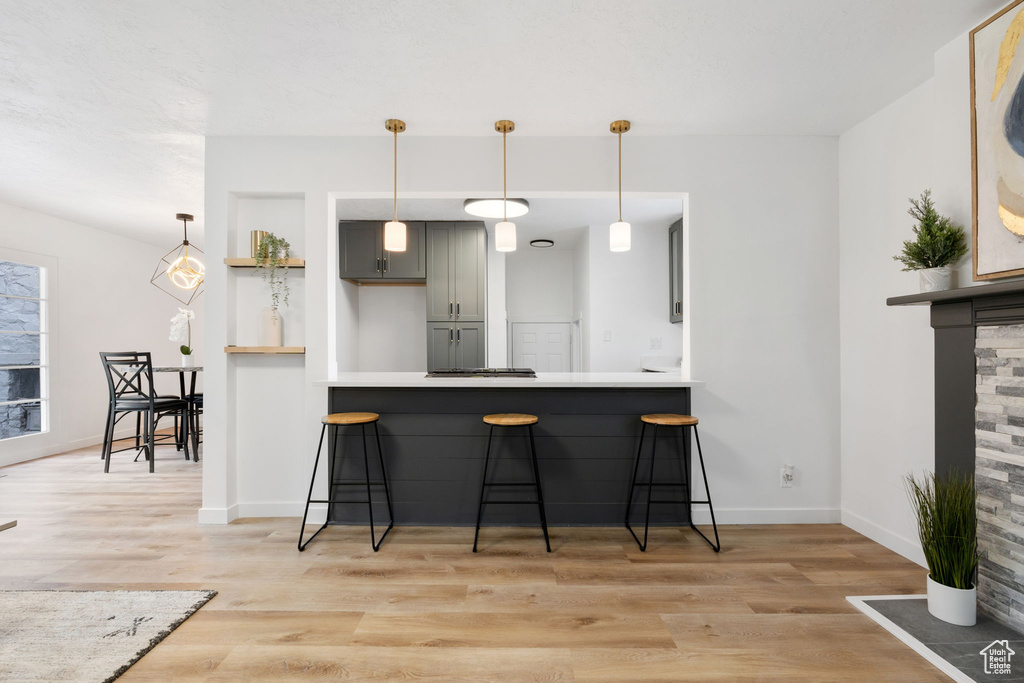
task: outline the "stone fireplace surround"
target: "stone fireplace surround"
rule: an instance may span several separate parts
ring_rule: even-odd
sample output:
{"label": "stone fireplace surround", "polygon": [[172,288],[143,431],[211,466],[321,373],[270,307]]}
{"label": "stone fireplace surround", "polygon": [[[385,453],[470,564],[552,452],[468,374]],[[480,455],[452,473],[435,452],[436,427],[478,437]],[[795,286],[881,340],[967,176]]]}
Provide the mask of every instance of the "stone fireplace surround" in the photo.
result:
{"label": "stone fireplace surround", "polygon": [[887,305],[931,305],[931,325],[935,332],[935,472],[940,474],[957,469],[975,474],[977,490],[978,539],[980,556],[978,585],[979,611],[1019,631],[1024,630],[1024,280],[944,291],[890,298]]}

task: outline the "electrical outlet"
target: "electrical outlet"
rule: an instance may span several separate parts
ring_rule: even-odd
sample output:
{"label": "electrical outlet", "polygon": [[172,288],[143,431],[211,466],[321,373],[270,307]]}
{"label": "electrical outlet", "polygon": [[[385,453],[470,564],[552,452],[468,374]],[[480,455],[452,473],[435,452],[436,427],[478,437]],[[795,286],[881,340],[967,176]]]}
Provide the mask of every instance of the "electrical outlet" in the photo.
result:
{"label": "electrical outlet", "polygon": [[604,330],[603,333],[603,341],[606,342],[611,342],[612,340],[612,331],[610,330]]}
{"label": "electrical outlet", "polygon": [[795,467],[792,465],[784,465],[780,470],[780,488],[792,488],[794,484],[795,472]]}
{"label": "electrical outlet", "polygon": [[662,347],[662,337],[650,337],[650,350],[660,350]]}

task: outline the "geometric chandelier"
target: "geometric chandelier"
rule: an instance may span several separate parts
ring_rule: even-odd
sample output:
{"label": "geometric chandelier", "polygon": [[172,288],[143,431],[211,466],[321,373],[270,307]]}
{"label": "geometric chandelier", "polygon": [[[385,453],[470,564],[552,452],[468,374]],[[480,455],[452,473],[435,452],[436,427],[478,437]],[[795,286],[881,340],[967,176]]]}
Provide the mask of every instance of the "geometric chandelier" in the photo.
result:
{"label": "geometric chandelier", "polygon": [[194,220],[192,215],[178,213],[175,218],[182,221],[184,226],[184,238],[182,243],[162,257],[155,270],[150,282],[183,304],[188,305],[201,293],[205,275],[205,270],[201,259],[203,252],[189,243],[187,235],[187,222]]}

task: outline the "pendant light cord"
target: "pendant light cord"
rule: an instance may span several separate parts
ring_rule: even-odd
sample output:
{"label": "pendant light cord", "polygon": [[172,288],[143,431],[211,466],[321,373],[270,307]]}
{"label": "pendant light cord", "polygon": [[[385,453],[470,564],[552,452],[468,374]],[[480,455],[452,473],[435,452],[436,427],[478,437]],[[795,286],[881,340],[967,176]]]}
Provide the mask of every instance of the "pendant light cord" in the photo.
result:
{"label": "pendant light cord", "polygon": [[397,128],[394,132],[394,183],[393,187],[394,209],[394,221],[397,222],[397,139],[398,131]]}
{"label": "pendant light cord", "polygon": [[503,221],[507,223],[507,135],[505,131],[502,132],[503,140]]}
{"label": "pendant light cord", "polygon": [[620,131],[618,134],[618,196],[619,222],[622,222],[622,145],[621,147],[622,139],[622,134]]}

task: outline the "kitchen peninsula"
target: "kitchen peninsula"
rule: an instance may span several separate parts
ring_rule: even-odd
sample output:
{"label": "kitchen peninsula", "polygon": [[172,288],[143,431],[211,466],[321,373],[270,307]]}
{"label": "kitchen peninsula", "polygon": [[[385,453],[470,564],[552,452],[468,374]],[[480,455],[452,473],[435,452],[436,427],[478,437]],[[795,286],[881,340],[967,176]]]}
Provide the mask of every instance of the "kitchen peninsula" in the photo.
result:
{"label": "kitchen peninsula", "polygon": [[[703,384],[676,373],[611,372],[607,373],[538,373],[536,378],[474,377],[427,377],[421,372],[345,372],[314,383],[330,390],[325,413],[372,411],[381,414],[379,425],[397,525],[473,525],[488,429],[481,419],[486,413],[527,412],[539,416],[535,431],[548,519],[550,525],[620,525],[624,519],[626,499],[641,428],[640,415],[647,413],[690,413],[690,388]],[[492,473],[498,479],[515,480],[528,467],[526,438],[512,432],[493,442]],[[531,506],[496,506],[488,514],[489,524],[534,525],[536,512]],[[366,523],[366,505],[333,505],[328,519],[341,523]],[[689,462],[689,443],[682,440],[676,430],[663,430],[658,439],[659,453],[674,455],[681,448],[685,462]],[[652,510],[652,520],[686,524],[688,512],[681,506],[661,505]],[[658,459],[660,479],[682,480],[677,458]],[[358,429],[341,436],[343,453],[360,454],[362,446]],[[336,479],[362,475],[362,457],[348,457]],[[650,434],[643,454],[649,457]]]}

